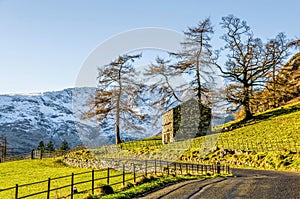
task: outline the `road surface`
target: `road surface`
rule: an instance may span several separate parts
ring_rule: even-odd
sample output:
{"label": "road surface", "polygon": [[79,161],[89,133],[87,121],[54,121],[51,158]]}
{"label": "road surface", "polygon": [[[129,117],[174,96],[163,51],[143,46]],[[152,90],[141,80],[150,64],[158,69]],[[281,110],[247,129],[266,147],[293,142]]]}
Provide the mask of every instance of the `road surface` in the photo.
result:
{"label": "road surface", "polygon": [[169,186],[152,193],[143,196],[135,197],[141,199],[196,199],[200,198],[207,199],[232,199],[230,198],[239,199],[249,198],[258,199],[300,199],[300,173],[257,170],[241,169],[232,169],[233,174],[237,177],[222,178],[206,179],[205,180],[201,179],[185,181],[180,183]]}

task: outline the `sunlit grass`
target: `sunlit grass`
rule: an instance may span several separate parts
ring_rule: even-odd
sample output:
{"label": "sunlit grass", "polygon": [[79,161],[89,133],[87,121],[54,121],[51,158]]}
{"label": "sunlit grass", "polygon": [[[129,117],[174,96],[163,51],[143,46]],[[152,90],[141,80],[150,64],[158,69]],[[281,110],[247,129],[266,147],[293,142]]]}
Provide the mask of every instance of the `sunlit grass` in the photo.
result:
{"label": "sunlit grass", "polygon": [[[29,194],[47,190],[47,183],[48,178],[54,178],[64,176],[69,176],[61,179],[51,180],[51,189],[71,184],[71,173],[77,174],[79,173],[91,171],[91,169],[75,168],[66,166],[58,159],[44,159],[42,160],[24,160],[12,162],[2,163],[0,165],[0,189],[3,189],[16,186],[16,184],[21,185],[45,180],[47,181],[39,184],[21,187],[19,189],[19,196],[24,196]],[[70,187],[68,187],[63,189],[51,192],[51,198],[66,196],[70,194]],[[74,183],[93,179],[90,172],[85,174],[79,175],[75,175],[74,179]],[[15,189],[12,190],[0,192],[0,198],[15,198]],[[90,182],[85,184],[75,185],[75,187],[80,191],[86,190],[92,188],[92,183]],[[107,176],[107,171],[105,168],[104,170],[95,172],[95,178],[103,178]],[[111,184],[115,183],[122,182],[122,176],[110,179]],[[121,172],[119,171],[110,170],[110,176],[121,174]],[[105,185],[107,181],[105,178],[104,180],[96,181],[95,186],[100,183]],[[30,197],[31,198],[46,198],[46,194],[41,194],[41,195]],[[74,198],[82,198],[82,194],[78,195],[74,195]],[[132,178],[132,174],[126,176],[126,179]],[[114,188],[119,189],[120,188],[120,184],[114,186]]]}

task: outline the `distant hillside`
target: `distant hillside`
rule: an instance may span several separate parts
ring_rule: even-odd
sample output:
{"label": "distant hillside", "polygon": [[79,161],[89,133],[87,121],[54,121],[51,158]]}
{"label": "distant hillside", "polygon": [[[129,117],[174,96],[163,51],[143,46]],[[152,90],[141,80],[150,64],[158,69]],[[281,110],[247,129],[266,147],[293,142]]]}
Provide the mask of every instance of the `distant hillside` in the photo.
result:
{"label": "distant hillside", "polygon": [[[13,95],[0,95],[0,136],[7,137],[9,147],[14,148],[13,151],[17,153],[29,153],[32,149],[36,148],[38,143],[42,140],[47,143],[51,140],[54,142],[55,147],[60,146],[63,140],[67,140],[70,146],[85,145],[89,147],[98,147],[104,144],[110,144],[114,143],[114,125],[111,121],[107,121],[105,125],[99,126],[99,124],[95,119],[83,120],[81,115],[89,109],[87,102],[90,96],[95,94],[95,88],[71,88],[60,91],[31,94]],[[122,139],[127,140],[138,139],[146,135],[136,134],[122,134]]]}

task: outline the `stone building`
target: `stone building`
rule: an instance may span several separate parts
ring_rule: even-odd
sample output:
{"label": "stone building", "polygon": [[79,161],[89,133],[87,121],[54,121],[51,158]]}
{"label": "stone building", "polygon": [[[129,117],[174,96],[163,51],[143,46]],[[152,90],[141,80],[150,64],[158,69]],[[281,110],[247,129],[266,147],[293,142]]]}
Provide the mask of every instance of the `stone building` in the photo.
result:
{"label": "stone building", "polygon": [[204,105],[198,103],[197,99],[191,99],[175,107],[163,114],[162,119],[162,142],[165,144],[172,142],[185,140],[205,135],[211,130],[211,120],[212,116],[210,108]]}

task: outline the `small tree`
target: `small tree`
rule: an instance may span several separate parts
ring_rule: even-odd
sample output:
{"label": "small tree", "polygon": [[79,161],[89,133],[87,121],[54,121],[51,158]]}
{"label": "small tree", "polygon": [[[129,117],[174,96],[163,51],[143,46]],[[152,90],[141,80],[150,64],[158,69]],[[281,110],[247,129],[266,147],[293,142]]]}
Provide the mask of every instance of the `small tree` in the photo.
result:
{"label": "small tree", "polygon": [[37,150],[45,151],[46,149],[45,145],[43,141],[40,141],[38,145]]}
{"label": "small tree", "polygon": [[60,150],[64,151],[68,151],[70,149],[68,145],[68,143],[65,139],[62,143],[62,144],[60,148]]}
{"label": "small tree", "polygon": [[46,150],[49,152],[54,152],[55,150],[54,145],[52,141],[49,141],[47,145]]}

